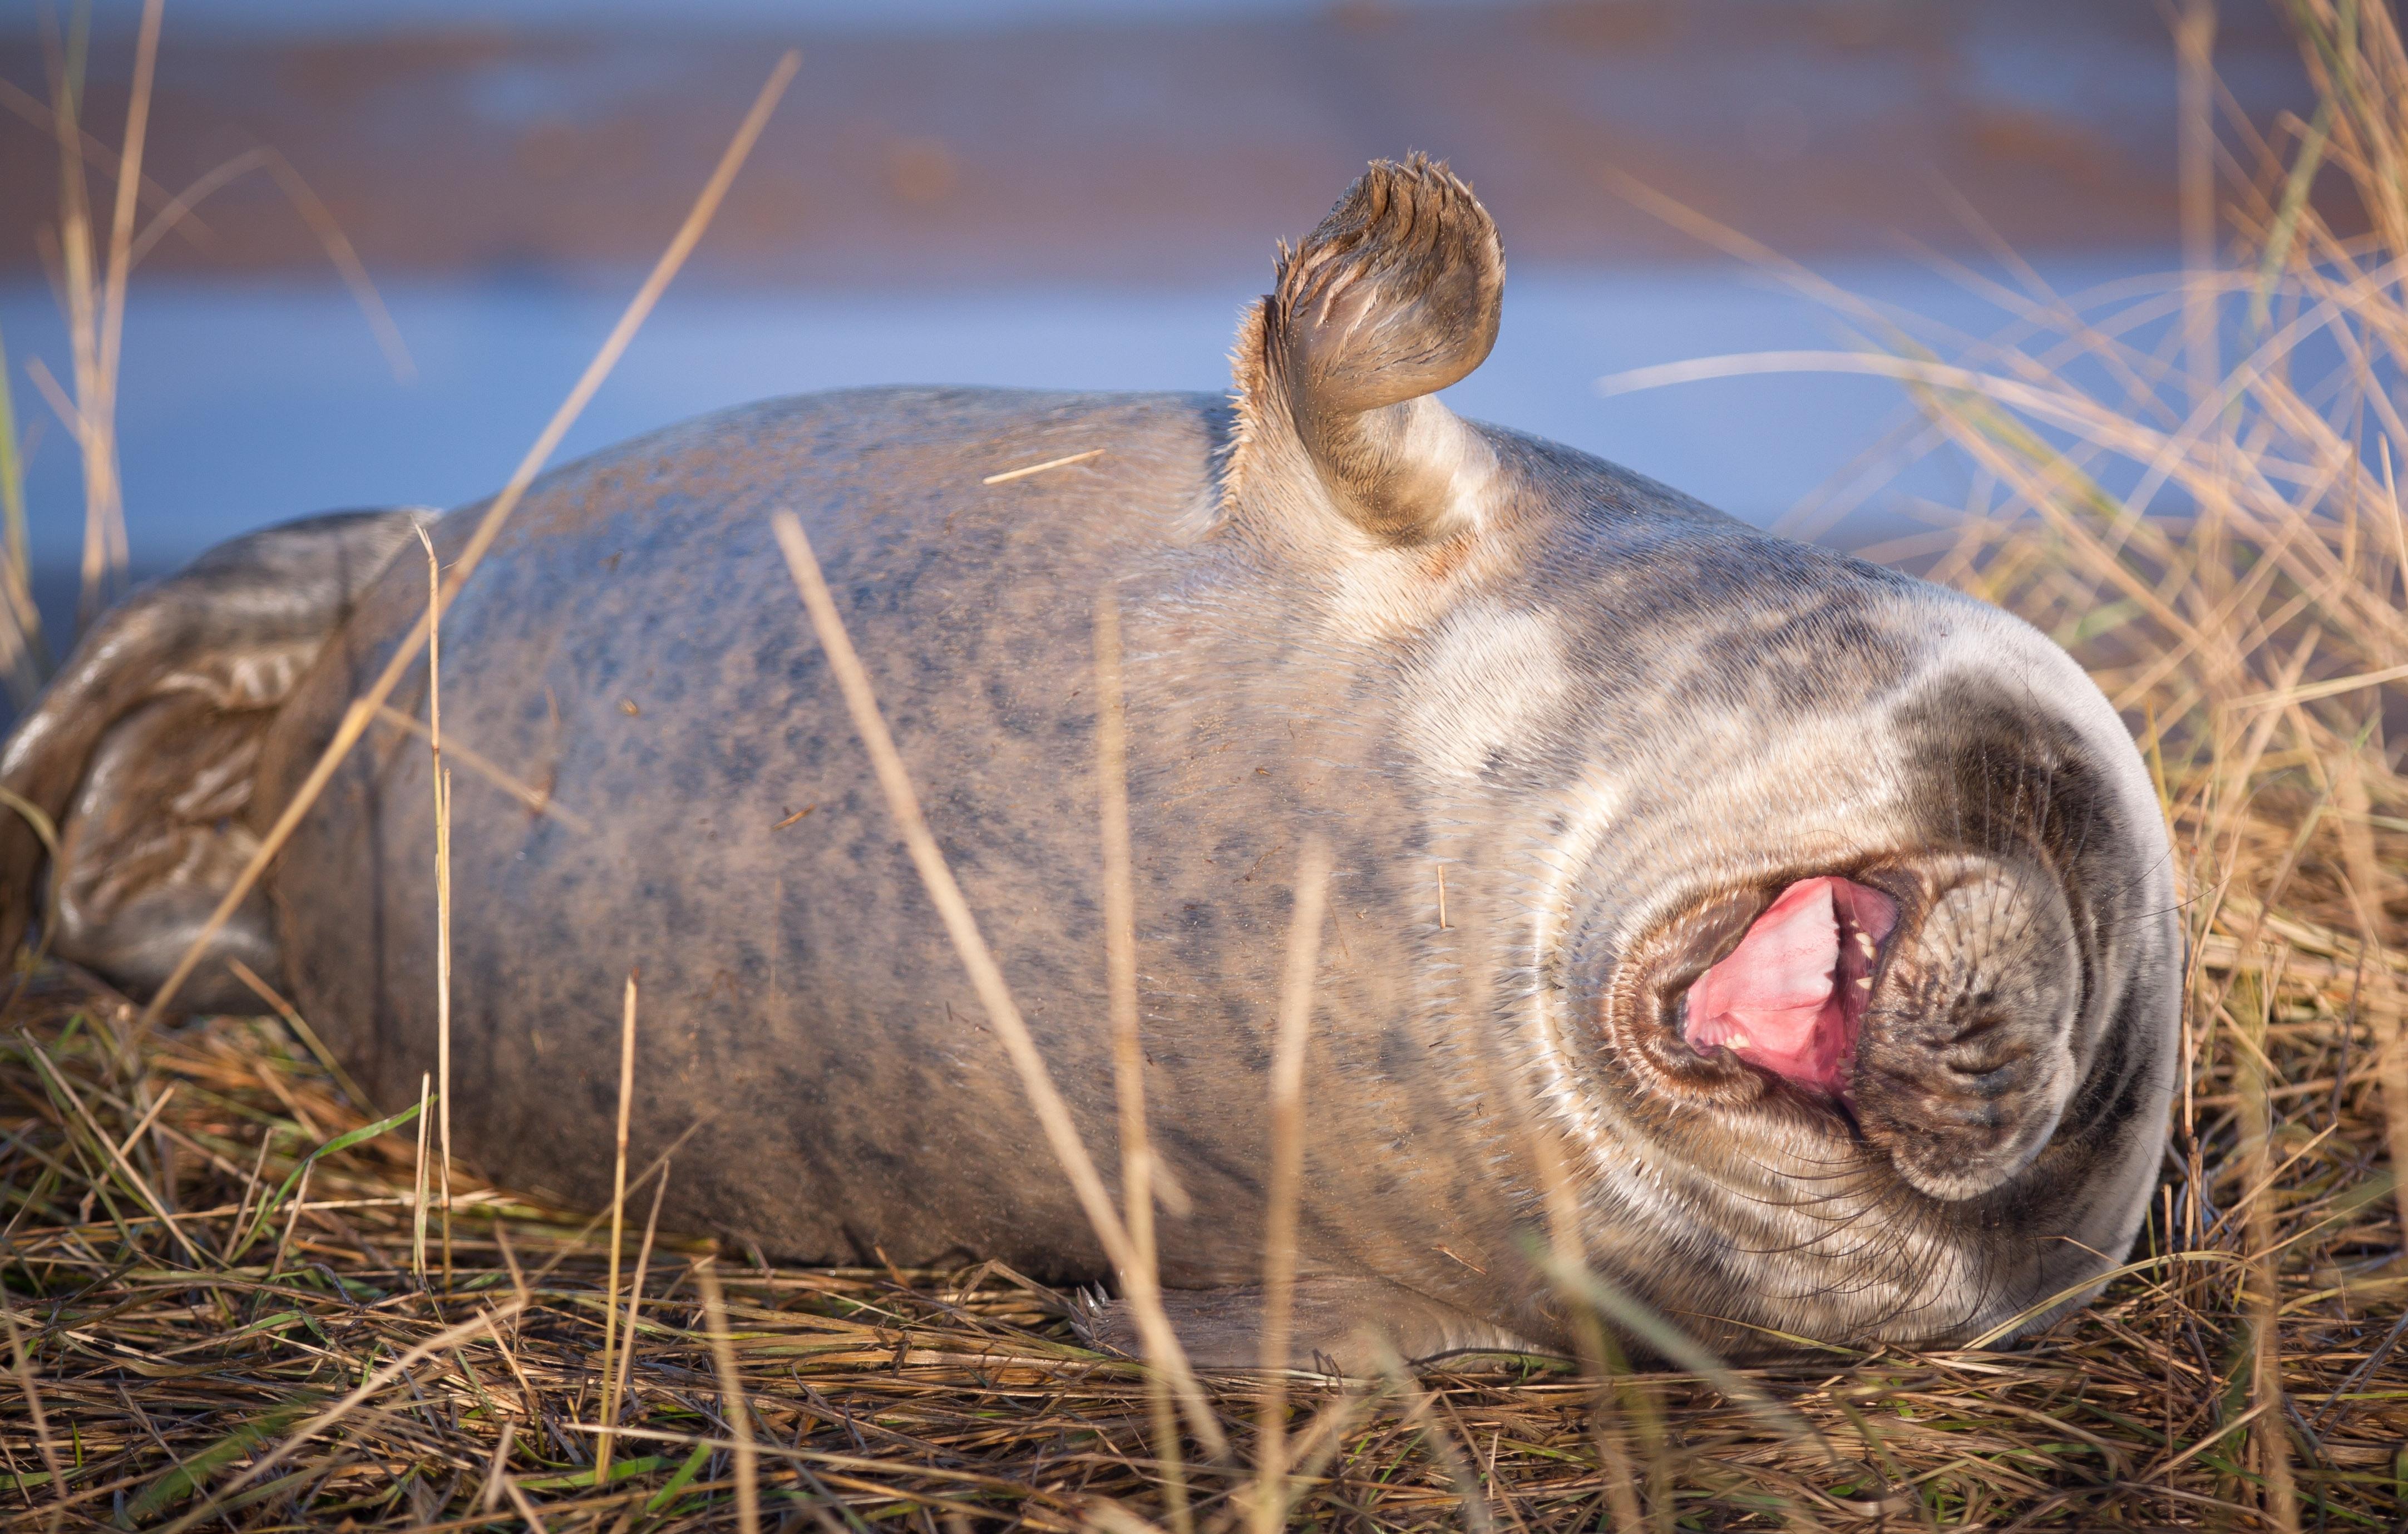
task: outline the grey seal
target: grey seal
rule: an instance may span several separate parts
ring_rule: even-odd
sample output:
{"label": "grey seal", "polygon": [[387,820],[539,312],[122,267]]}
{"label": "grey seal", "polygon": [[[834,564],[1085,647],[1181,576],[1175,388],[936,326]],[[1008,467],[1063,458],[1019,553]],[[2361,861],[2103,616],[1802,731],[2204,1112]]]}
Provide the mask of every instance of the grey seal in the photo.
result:
{"label": "grey seal", "polygon": [[[444,624],[445,734],[518,781],[520,795],[464,771],[453,789],[455,1121],[466,1154],[494,1177],[591,1204],[609,1196],[622,982],[644,976],[633,1132],[639,1157],[683,1137],[664,1217],[798,1259],[928,1264],[974,1254],[1054,1280],[1096,1280],[1107,1268],[915,877],[769,532],[781,508],[807,525],[938,833],[1096,1159],[1114,1163],[1089,615],[1107,588],[1124,614],[1146,1085],[1158,1155],[1184,1197],[1159,1236],[1172,1317],[1200,1364],[1251,1363],[1263,1237],[1268,1060],[1297,850],[1319,836],[1335,860],[1308,1055],[1297,1351],[1347,1361],[1368,1325],[1412,1357],[1473,1346],[1568,1347],[1568,1318],[1532,1254],[1546,1225],[1534,1134],[1563,1146],[1586,1256],[1607,1281],[1742,1355],[1793,1339],[1940,1344],[2041,1322],[2096,1284],[2134,1241],[2158,1163],[2172,1078],[2182,952],[2163,816],[2128,731],[2073,661],[2029,626],[1962,595],[1752,529],[1622,467],[1452,412],[1435,396],[1487,355],[1502,311],[1504,258],[1489,215],[1441,165],[1375,164],[1294,252],[1239,329],[1230,397],[886,388],[777,400],[669,427],[540,480]],[[110,615],[0,753],[0,782],[61,823],[49,925],[55,948],[139,991],[158,979],[425,601],[414,513],[297,523],[233,543]],[[222,957],[279,979],[380,1103],[411,1101],[436,1054],[434,834],[424,745],[392,727],[353,752],[183,1002],[229,1006]],[[11,943],[35,913],[43,849],[18,818],[0,830]],[[481,511],[425,519],[448,559]]]}

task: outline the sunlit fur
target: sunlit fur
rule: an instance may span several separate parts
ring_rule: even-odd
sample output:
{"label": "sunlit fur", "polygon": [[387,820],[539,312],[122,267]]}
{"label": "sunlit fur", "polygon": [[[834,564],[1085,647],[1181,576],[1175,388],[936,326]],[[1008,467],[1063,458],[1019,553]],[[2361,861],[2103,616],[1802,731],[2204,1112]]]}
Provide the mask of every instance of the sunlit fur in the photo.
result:
{"label": "sunlit fur", "polygon": [[[1515,912],[1496,1007],[1499,1040],[1545,1119],[1580,1147],[1584,1244],[1615,1278],[1746,1352],[1766,1346],[1766,1333],[1928,1342],[2040,1324],[2129,1248],[2153,1175],[2171,1082],[2179,944],[2163,821],[2129,738],[2097,690],[2059,649],[2018,621],[1952,593],[1747,532],[1675,498],[1633,508],[1627,480],[1587,484],[1569,456],[1456,421],[1426,397],[1409,429],[1434,460],[1482,465],[1416,539],[1365,535],[1294,443],[1301,414],[1247,349],[1277,345],[1277,295],[1240,330],[1240,470],[1231,476],[1232,519],[1257,535],[1293,539],[1292,559],[1331,566],[1321,592],[1333,633],[1392,639],[1401,653],[1397,731],[1422,773],[1423,835],[1440,842],[1445,824],[1512,826],[1508,849],[1453,867],[1457,902]],[[1873,1000],[1855,1124],[1738,1073],[1701,1095],[1653,1069],[1613,1030],[1652,1025],[1613,1011],[1614,972],[1647,930],[1716,896],[1869,865],[1899,868],[1928,885],[1928,909],[1912,913]],[[1986,1150],[1919,1146],[1911,1119],[1951,1099],[2002,1120]],[[2003,708],[2030,725],[1998,742],[1952,740],[1952,716]],[[2104,791],[2057,803],[2053,748],[2071,753]],[[2009,1055],[2023,1068],[2008,1088],[1955,1093],[1949,1083]],[[1878,1101],[1872,1068],[1922,1031],[1933,1035]],[[1942,1035],[1977,1000],[2007,1019],[1975,1041]],[[1450,934],[1447,963],[1482,963]],[[1938,1099],[1923,1097],[1921,1077],[1944,1068]],[[1991,761],[1988,773],[1951,764],[1951,753]]]}
{"label": "sunlit fur", "polygon": [[[2097,1283],[2128,1249],[2163,1140],[2180,956],[2164,825],[2133,747],[2096,688],[2037,633],[1963,595],[1756,531],[1612,464],[1455,415],[1432,394],[1485,356],[1503,306],[1502,246],[1465,182],[1418,160],[1373,167],[1295,252],[1239,334],[1235,398],[886,389],[774,401],[664,430],[547,477],[444,619],[443,727],[588,831],[473,781],[450,806],[454,1118],[466,1154],[510,1183],[577,1203],[609,1198],[621,986],[643,968],[645,1074],[626,1120],[637,1154],[682,1144],[662,1220],[807,1260],[929,1265],[968,1252],[1049,1281],[1093,1283],[1107,1266],[926,904],[767,529],[781,509],[806,525],[946,852],[1082,1137],[1107,1145],[1117,1117],[1098,940],[1091,603],[1111,588],[1124,623],[1140,1001],[1153,1141],[1188,1202],[1157,1228],[1165,1302],[1198,1364],[1253,1361],[1271,1135],[1262,1093],[1298,844],[1323,839],[1335,863],[1307,1057],[1296,1354],[1372,1369],[1366,1326],[1410,1357],[1476,1344],[1573,1345],[1568,1302],[1535,1254],[1572,1247],[1605,1280],[1735,1355],[1827,1341],[1959,1340],[2036,1323]],[[125,603],[0,756],[0,779],[88,849],[256,828],[284,810],[426,596],[415,555],[374,569],[417,523],[400,512],[257,534]],[[437,1053],[432,803],[424,753],[368,747],[343,759],[224,943],[295,1004],[379,1102],[412,1100]],[[1785,884],[1824,874],[1867,882],[1899,903],[1842,1096],[1827,1098],[1681,1040],[1682,991]],[[155,982],[236,857],[151,862],[75,950],[137,990]],[[319,648],[291,689],[153,753],[155,706],[195,676],[291,678],[291,645]],[[31,913],[41,849],[0,822],[7,919]],[[482,511],[467,507],[430,527],[437,558],[457,557]],[[108,872],[72,852],[55,884]]]}

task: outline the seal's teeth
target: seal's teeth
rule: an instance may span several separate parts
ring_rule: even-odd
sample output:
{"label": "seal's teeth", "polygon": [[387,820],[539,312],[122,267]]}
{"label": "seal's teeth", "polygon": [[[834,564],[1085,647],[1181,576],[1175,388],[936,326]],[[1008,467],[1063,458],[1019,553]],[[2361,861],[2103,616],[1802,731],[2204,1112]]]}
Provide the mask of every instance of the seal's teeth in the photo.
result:
{"label": "seal's teeth", "polygon": [[1875,945],[1870,935],[1859,929],[1854,934],[1856,944],[1868,959],[1875,955]]}
{"label": "seal's teeth", "polygon": [[1748,1035],[1743,1031],[1734,1030],[1722,1040],[1725,1045],[1734,1050],[1748,1048],[1752,1042]]}
{"label": "seal's teeth", "polygon": [[1873,979],[1870,976],[1857,977],[1856,983],[1858,988],[1870,990],[1873,984]]}

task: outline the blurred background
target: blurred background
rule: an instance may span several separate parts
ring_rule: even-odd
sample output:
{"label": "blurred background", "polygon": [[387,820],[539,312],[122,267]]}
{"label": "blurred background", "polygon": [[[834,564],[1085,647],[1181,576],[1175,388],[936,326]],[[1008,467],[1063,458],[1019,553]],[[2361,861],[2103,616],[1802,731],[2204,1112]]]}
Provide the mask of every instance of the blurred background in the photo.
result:
{"label": "blurred background", "polygon": [[[895,381],[1218,391],[1236,314],[1265,285],[1275,242],[1305,233],[1368,159],[1421,150],[1451,160],[1498,218],[1512,277],[1496,355],[1449,396],[1459,410],[1598,452],[1765,524],[1793,514],[1842,543],[1882,537],[1924,503],[1956,504],[1963,471],[1942,455],[1867,477],[1857,455],[1914,418],[1896,386],[1877,380],[1771,375],[1601,394],[1600,376],[1698,355],[1844,345],[1909,312],[1936,342],[2014,323],[2018,307],[2177,266],[2176,71],[2167,13],[2152,0],[167,0],[136,227],[159,226],[129,284],[116,413],[131,574],[155,572],[242,528],[335,506],[463,502],[499,487],[671,234],[779,51],[799,46],[803,68],[693,262],[569,438],[564,458],[698,411],[780,393]],[[38,590],[54,637],[72,623],[85,483],[66,418],[76,373],[64,305],[58,81],[79,77],[79,148],[104,234],[135,58],[136,0],[9,0],[0,22],[0,308]],[[2312,104],[2295,49],[2270,10],[2228,5],[2214,41],[2225,111],[2261,123]],[[1837,311],[1765,251],[1798,262],[1876,307]],[[188,220],[157,218],[179,196],[198,194]]]}

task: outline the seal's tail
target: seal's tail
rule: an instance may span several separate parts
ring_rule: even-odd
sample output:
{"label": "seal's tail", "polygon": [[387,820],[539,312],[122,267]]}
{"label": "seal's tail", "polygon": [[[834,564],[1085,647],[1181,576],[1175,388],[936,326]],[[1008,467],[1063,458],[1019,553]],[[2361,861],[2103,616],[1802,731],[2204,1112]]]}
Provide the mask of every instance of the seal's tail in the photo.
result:
{"label": "seal's tail", "polygon": [[[255,533],[212,549],[178,575],[140,589],[102,616],[0,750],[0,955],[14,954],[38,915],[52,953],[93,969],[134,995],[148,996],[163,982],[259,845],[249,814],[261,741],[278,709],[344,620],[355,597],[431,511],[332,512]],[[256,1005],[224,961],[234,958],[271,979],[280,970],[267,904],[256,891],[222,931],[178,999],[188,1010]]]}

